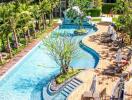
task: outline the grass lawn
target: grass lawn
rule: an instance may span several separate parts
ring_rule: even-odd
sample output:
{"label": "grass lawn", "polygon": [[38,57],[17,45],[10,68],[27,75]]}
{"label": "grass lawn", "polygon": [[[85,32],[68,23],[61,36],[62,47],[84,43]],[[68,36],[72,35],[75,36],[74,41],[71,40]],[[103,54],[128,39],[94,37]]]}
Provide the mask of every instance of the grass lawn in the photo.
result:
{"label": "grass lawn", "polygon": [[100,16],[99,18],[92,18],[92,21],[95,22],[100,22],[101,20]]}

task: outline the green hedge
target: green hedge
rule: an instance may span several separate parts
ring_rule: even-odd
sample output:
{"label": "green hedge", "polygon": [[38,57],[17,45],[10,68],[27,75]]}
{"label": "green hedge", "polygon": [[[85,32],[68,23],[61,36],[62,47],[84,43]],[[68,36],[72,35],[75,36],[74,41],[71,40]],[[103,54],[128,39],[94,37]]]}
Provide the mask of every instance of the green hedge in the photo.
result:
{"label": "green hedge", "polygon": [[117,5],[114,3],[104,3],[102,6],[102,13],[107,14],[109,14],[112,8],[113,8]]}
{"label": "green hedge", "polygon": [[94,8],[92,9],[88,9],[86,10],[86,14],[92,16],[92,17],[96,17],[100,16],[101,12],[101,9]]}

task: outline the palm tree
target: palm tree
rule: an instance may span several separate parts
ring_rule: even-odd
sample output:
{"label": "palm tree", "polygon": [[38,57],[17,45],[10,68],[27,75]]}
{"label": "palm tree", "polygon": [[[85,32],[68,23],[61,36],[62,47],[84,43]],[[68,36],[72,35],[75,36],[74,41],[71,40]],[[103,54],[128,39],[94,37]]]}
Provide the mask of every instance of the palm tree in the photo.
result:
{"label": "palm tree", "polygon": [[34,19],[33,19],[31,15],[32,15],[30,11],[29,10],[29,6],[26,4],[20,4],[19,10],[20,12],[18,16],[20,17],[18,17],[17,26],[19,29],[24,35],[25,41],[26,39],[26,44],[28,44],[27,37],[29,41],[31,40],[31,36],[29,30],[30,23],[31,24],[33,24]]}
{"label": "palm tree", "polygon": [[[35,29],[33,30],[38,31],[40,30],[40,12],[39,5],[37,4],[33,4],[35,5],[30,6],[30,11],[32,12],[32,16],[34,19],[35,25]],[[34,35],[36,35],[35,33],[37,32],[34,32]],[[36,37],[37,36],[35,36],[35,37]]]}
{"label": "palm tree", "polygon": [[8,56],[12,57],[12,53],[11,50],[12,52],[10,42],[9,35],[11,32],[10,21],[10,17],[8,15],[10,14],[10,10],[8,9],[7,5],[3,5],[2,3],[1,7],[2,7],[0,10],[0,14],[1,18],[0,16],[1,21],[0,25],[1,23],[0,27],[0,31],[2,34],[2,39],[5,35],[7,45],[6,46],[6,50],[10,55]]}
{"label": "palm tree", "polygon": [[42,18],[43,24],[43,28],[46,29],[46,14],[51,11],[50,2],[47,0],[42,0],[44,1],[40,2],[40,11]]}
{"label": "palm tree", "polygon": [[6,45],[7,43],[6,47],[6,51],[10,54],[10,57],[12,57],[12,51],[10,43],[10,39],[9,36],[11,32],[10,23],[8,19],[7,21],[3,21],[5,22],[0,26],[0,30],[4,35],[6,39]]}
{"label": "palm tree", "polygon": [[14,42],[14,47],[16,48],[20,47],[19,46],[17,35],[16,29],[17,19],[18,19],[17,16],[17,12],[15,7],[16,7],[13,3],[9,3],[7,6],[7,9],[9,9],[9,13],[10,25],[12,29],[13,36]]}
{"label": "palm tree", "polygon": [[49,0],[50,2],[50,8],[51,6],[50,11],[49,23],[50,25],[53,18],[53,9],[58,5],[60,0]]}

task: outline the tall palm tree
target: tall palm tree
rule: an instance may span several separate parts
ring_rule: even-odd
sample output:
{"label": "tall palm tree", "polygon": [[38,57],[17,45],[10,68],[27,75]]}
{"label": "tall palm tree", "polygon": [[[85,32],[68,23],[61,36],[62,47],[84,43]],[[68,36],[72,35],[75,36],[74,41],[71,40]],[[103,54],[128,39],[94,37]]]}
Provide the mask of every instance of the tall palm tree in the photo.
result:
{"label": "tall palm tree", "polygon": [[2,6],[1,4],[2,9],[0,9],[0,20],[1,18],[0,23],[1,21],[0,25],[1,23],[0,27],[0,31],[2,34],[2,38],[5,37],[6,38],[6,42],[7,46],[6,44],[6,50],[10,55],[11,58],[12,56],[12,51],[11,53],[12,49],[11,48],[9,36],[11,32],[10,21],[10,16],[9,18],[10,11],[7,6],[7,5],[2,4]]}
{"label": "tall palm tree", "polygon": [[45,30],[46,26],[46,14],[51,11],[50,3],[49,0],[42,0],[44,1],[40,2],[40,10],[42,18],[43,23],[43,27]]}
{"label": "tall palm tree", "polygon": [[26,39],[26,45],[28,43],[27,39],[28,37],[29,42],[31,40],[31,36],[29,30],[30,23],[31,24],[33,24],[34,19],[33,19],[31,15],[32,15],[30,11],[29,10],[29,6],[26,4],[20,4],[19,10],[20,12],[18,16],[20,17],[18,17],[17,26],[19,29],[24,35],[25,41]]}
{"label": "tall palm tree", "polygon": [[18,39],[16,29],[17,31],[16,26],[18,17],[17,19],[17,13],[15,4],[11,3],[10,2],[7,6],[7,9],[9,9],[9,13],[10,25],[12,29],[13,37],[14,43],[14,47],[17,48],[19,47]]}
{"label": "tall palm tree", "polygon": [[50,2],[50,15],[49,19],[49,23],[50,25],[53,18],[53,9],[59,4],[60,0],[49,0]]}
{"label": "tall palm tree", "polygon": [[12,56],[12,51],[10,43],[10,38],[9,38],[11,31],[9,19],[8,21],[4,21],[4,23],[0,26],[0,30],[3,34],[3,35],[6,39],[6,50],[10,55],[11,58]]}
{"label": "tall palm tree", "polygon": [[[30,6],[30,12],[32,12],[32,16],[34,19],[35,25],[35,29],[33,30],[38,31],[40,30],[40,17],[41,19],[40,15],[41,17],[40,12],[39,5],[37,4],[33,4],[35,5]],[[35,34],[37,32],[34,32],[34,36]]]}

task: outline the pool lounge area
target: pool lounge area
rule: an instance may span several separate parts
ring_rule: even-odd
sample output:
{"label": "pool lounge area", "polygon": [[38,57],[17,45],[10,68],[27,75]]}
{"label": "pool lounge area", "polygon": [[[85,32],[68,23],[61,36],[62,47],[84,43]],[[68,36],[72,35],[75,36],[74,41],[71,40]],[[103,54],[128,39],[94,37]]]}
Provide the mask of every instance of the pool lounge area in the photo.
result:
{"label": "pool lounge area", "polygon": [[[1,78],[0,83],[0,98],[2,98],[2,100],[19,100],[22,98],[25,100],[42,100],[42,99],[46,100],[48,99],[49,100],[56,99],[57,95],[58,96],[60,100],[66,99],[64,95],[57,93],[59,94],[53,95],[49,95],[47,92],[47,86],[50,81],[57,75],[60,73],[60,68],[47,54],[46,47],[44,47],[42,42],[40,42],[37,46],[32,49],[25,57],[10,70]],[[51,35],[55,35],[56,32],[60,32],[63,38],[63,34],[68,33],[68,36],[72,36],[73,39],[77,45],[78,50],[79,52],[78,53],[79,57],[76,57],[78,58],[72,60],[71,65],[73,68],[82,69],[88,69],[95,68],[98,63],[99,59],[99,55],[95,51],[90,48],[86,46],[81,42],[82,40],[85,36],[89,36],[93,34],[97,31],[95,27],[90,25],[84,27],[88,30],[88,33],[86,35],[78,36],[74,36],[72,35],[74,31],[77,27],[76,27],[72,25],[67,25],[65,26],[61,25],[64,27],[59,27],[54,30],[51,34]],[[45,97],[42,98],[42,90],[45,89]]]}
{"label": "pool lounge area", "polygon": [[62,0],[0,0],[0,100],[132,100],[132,9],[132,0]]}

